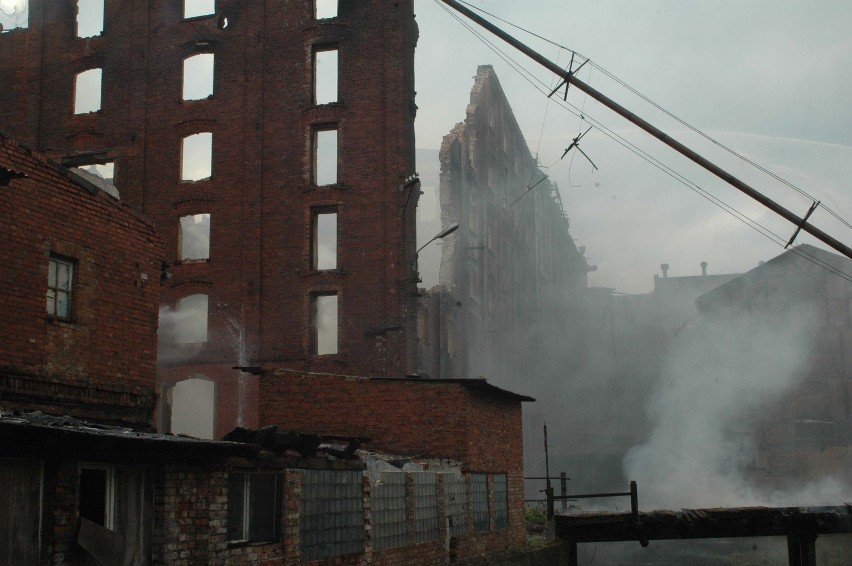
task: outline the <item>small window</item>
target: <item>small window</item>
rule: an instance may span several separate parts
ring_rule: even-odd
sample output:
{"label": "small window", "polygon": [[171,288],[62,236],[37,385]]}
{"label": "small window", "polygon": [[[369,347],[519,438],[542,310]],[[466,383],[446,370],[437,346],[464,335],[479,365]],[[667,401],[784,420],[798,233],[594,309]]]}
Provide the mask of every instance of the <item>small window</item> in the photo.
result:
{"label": "small window", "polygon": [[313,149],[314,183],[318,186],[324,186],[336,184],[338,181],[338,132],[336,128],[327,128],[325,129],[316,129],[314,132]]}
{"label": "small window", "polygon": [[503,529],[508,528],[509,524],[508,519],[508,495],[507,474],[495,474],[492,478],[493,485],[494,517],[495,529]]}
{"label": "small window", "polygon": [[49,259],[47,301],[47,314],[59,318],[67,320],[71,318],[71,308],[73,288],[74,268],[74,262],[70,259],[53,256]]}
{"label": "small window", "polygon": [[319,105],[338,102],[338,48],[322,48],[314,51],[314,98],[315,104]]}
{"label": "small window", "polygon": [[280,513],[282,498],[281,475],[274,473],[231,473],[228,478],[227,536],[229,541],[251,543],[279,541],[280,536]]}
{"label": "small window", "polygon": [[319,355],[337,354],[338,350],[338,296],[335,294],[318,294],[313,296],[313,321],[315,353]]}
{"label": "small window", "polygon": [[213,14],[215,11],[215,0],[184,0],[184,17],[185,19],[209,15]]}
{"label": "small window", "polygon": [[336,18],[338,15],[338,0],[315,0],[315,19],[321,19]]}
{"label": "small window", "polygon": [[487,474],[471,474],[471,486],[474,528],[476,532],[484,532],[489,530],[489,525],[490,513],[488,497]]}
{"label": "small window", "polygon": [[114,496],[115,484],[113,467],[105,464],[81,464],[79,478],[79,510],[80,516],[108,529],[114,529]]}
{"label": "small window", "polygon": [[74,114],[82,114],[96,112],[101,109],[102,68],[94,68],[82,72],[76,75],[75,83],[74,102]]}
{"label": "small window", "polygon": [[197,181],[210,178],[212,175],[212,133],[208,132],[201,132],[183,138],[181,155],[182,159],[181,178],[184,181]]}
{"label": "small window", "polygon": [[177,303],[175,322],[175,340],[177,344],[195,344],[207,342],[208,336],[208,296],[204,294],[195,294],[179,299]]}
{"label": "small window", "polygon": [[183,66],[183,100],[196,100],[205,99],[213,95],[214,83],[214,55],[210,53],[202,53],[184,59]]}
{"label": "small window", "polygon": [[86,38],[101,35],[103,31],[104,15],[104,0],[78,0],[77,5],[77,37]]}
{"label": "small window", "polygon": [[9,31],[15,29],[23,29],[28,27],[28,0],[0,0],[0,28],[4,31]]}
{"label": "small window", "polygon": [[210,245],[210,214],[197,214],[186,216],[180,218],[179,247],[179,259],[183,261],[202,260],[209,259]]}
{"label": "small window", "polygon": [[333,209],[317,209],[312,212],[312,270],[332,270],[337,269],[337,212]]}

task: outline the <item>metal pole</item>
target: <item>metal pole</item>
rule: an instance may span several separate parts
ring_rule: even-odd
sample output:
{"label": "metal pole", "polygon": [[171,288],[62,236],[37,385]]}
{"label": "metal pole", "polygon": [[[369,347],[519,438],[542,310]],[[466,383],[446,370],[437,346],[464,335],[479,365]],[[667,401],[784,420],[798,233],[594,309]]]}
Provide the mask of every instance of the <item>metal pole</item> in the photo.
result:
{"label": "metal pole", "polygon": [[821,230],[807,223],[803,219],[764,195],[655,127],[587,84],[494,25],[454,0],[441,0],[446,4],[475,22],[514,47],[538,63],[576,87],[678,152],[787,220],[852,260],[852,249]]}
{"label": "metal pole", "polygon": [[554,515],[554,508],[553,489],[551,483],[549,469],[549,461],[548,444],[547,427],[545,422],[543,429],[544,431],[545,466],[546,464],[546,478],[547,518],[552,519]]}
{"label": "metal pole", "polygon": [[630,481],[630,489],[631,511],[634,521],[638,522],[639,517],[638,504],[638,490],[636,481]]}
{"label": "metal pole", "polygon": [[562,500],[562,510],[566,512],[568,504],[566,496],[567,494],[567,472],[560,472],[560,495],[563,499]]}

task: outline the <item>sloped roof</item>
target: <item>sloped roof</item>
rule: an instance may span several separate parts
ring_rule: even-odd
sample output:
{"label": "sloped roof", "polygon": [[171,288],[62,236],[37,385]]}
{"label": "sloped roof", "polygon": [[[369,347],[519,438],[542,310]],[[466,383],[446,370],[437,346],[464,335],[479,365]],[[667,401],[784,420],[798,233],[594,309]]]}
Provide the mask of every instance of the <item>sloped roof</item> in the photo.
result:
{"label": "sloped roof", "polygon": [[794,266],[799,266],[817,269],[826,269],[830,272],[846,274],[852,276],[852,260],[808,244],[802,244],[792,248],[736,278],[700,296],[696,301],[696,305],[700,311],[705,311],[721,304],[728,303],[740,297],[745,289],[759,284],[767,280],[783,276]]}

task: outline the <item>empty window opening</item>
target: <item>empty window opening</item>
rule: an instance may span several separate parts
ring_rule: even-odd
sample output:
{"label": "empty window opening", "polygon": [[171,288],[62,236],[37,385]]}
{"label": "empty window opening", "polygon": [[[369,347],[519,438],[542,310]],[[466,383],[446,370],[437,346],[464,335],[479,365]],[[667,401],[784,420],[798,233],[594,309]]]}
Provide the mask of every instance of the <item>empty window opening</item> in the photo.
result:
{"label": "empty window opening", "polygon": [[70,259],[53,256],[49,259],[47,299],[47,314],[59,318],[68,320],[71,316],[71,304],[73,288],[74,262]]}
{"label": "empty window opening", "polygon": [[315,19],[323,19],[334,18],[338,16],[338,0],[315,0]]}
{"label": "empty window opening", "polygon": [[196,374],[192,378],[180,381],[173,385],[167,394],[170,401],[170,432],[174,434],[181,434],[204,439],[215,439],[215,383],[201,374]]}
{"label": "empty window opening", "polygon": [[202,260],[209,259],[210,243],[210,214],[197,214],[186,216],[180,218],[179,247],[179,259],[183,261]]}
{"label": "empty window opening", "polygon": [[208,336],[208,296],[204,294],[195,294],[179,299],[177,303],[174,323],[175,343],[180,344],[194,344],[207,342]]}
{"label": "empty window opening", "polygon": [[184,17],[185,19],[209,15],[213,14],[215,11],[215,0],[184,0]]}
{"label": "empty window opening", "polygon": [[214,79],[214,55],[210,53],[202,53],[184,59],[183,66],[183,100],[198,100],[207,98],[213,95]]}
{"label": "empty window opening", "polygon": [[114,169],[115,165],[114,162],[107,162],[109,163],[84,165],[78,168],[83,171],[114,185]]}
{"label": "empty window opening", "polygon": [[78,0],[77,5],[77,37],[86,38],[101,35],[103,31],[104,15],[104,0]]}
{"label": "empty window opening", "polygon": [[201,132],[183,138],[181,156],[182,156],[181,173],[181,180],[186,181],[197,181],[210,178],[212,174],[212,133],[208,132]]}
{"label": "empty window opening", "polygon": [[101,99],[102,69],[98,68],[94,68],[82,72],[76,75],[75,83],[74,102],[74,114],[82,114],[96,112],[101,109]]}
{"label": "empty window opening", "polygon": [[314,165],[314,183],[318,186],[323,186],[336,184],[338,180],[338,133],[337,129],[319,129],[314,131],[314,157],[313,161]]}
{"label": "empty window opening", "polygon": [[338,351],[338,296],[335,294],[318,294],[314,296],[313,304],[313,312],[315,352],[318,355],[323,355],[336,354]]}
{"label": "empty window opening", "polygon": [[0,0],[0,32],[26,28],[28,27],[28,0]]}
{"label": "empty window opening", "polygon": [[282,474],[268,473],[231,473],[228,478],[228,494],[227,539],[233,542],[248,542],[253,543],[278,541],[280,534],[280,513],[282,497]]}
{"label": "empty window opening", "polygon": [[316,270],[332,270],[337,269],[337,212],[333,210],[319,209],[312,212],[312,241],[313,245],[312,256],[312,268]]}
{"label": "empty window opening", "polygon": [[112,466],[101,464],[81,464],[79,479],[79,510],[80,516],[106,528],[110,529],[114,528],[114,470]]}
{"label": "empty window opening", "polygon": [[315,104],[319,105],[337,102],[338,98],[338,48],[325,48],[314,51],[314,96]]}

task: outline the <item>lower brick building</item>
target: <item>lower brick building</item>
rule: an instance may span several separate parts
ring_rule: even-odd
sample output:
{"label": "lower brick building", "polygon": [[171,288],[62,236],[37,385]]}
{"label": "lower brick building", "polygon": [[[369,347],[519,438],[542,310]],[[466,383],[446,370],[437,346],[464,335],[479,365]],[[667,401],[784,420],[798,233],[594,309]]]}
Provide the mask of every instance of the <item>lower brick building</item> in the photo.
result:
{"label": "lower brick building", "polygon": [[0,403],[13,403],[16,407],[52,411],[113,422],[151,423],[151,413],[155,405],[157,326],[162,250],[152,222],[79,174],[50,161],[42,155],[0,133],[0,299],[0,314],[5,322],[0,331]]}
{"label": "lower brick building", "polygon": [[264,429],[253,432],[238,427],[223,442],[155,432],[157,326],[162,267],[160,242],[152,223],[123,204],[109,185],[60,165],[0,134],[0,250],[5,267],[0,273],[0,313],[9,322],[0,331],[0,564],[114,565],[303,564],[444,564],[495,555],[524,546],[522,479],[521,402],[532,399],[493,387],[483,380],[435,380],[352,377],[270,370],[259,378],[246,374],[239,382],[260,393]]}

